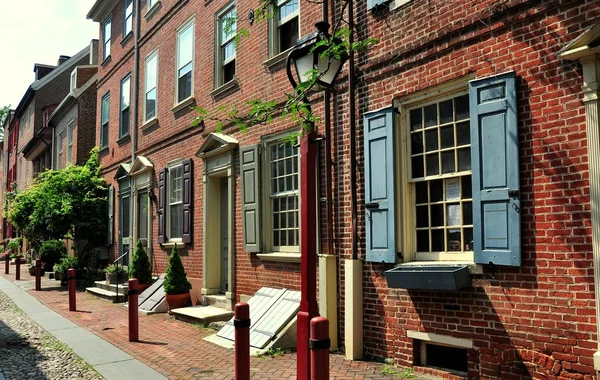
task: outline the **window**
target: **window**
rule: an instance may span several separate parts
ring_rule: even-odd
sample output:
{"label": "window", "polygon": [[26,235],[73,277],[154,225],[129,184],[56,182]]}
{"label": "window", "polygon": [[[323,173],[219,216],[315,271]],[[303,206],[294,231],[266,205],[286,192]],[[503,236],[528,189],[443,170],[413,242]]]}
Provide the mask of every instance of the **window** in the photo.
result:
{"label": "window", "polygon": [[168,195],[168,204],[169,210],[167,214],[167,229],[170,240],[175,239],[181,239],[183,232],[183,205],[182,201],[183,189],[183,175],[181,162],[168,168],[168,183],[167,187]]}
{"label": "window", "polygon": [[415,216],[411,228],[415,234],[417,260],[473,260],[473,229],[471,175],[471,159],[469,102],[468,93],[437,101],[431,102],[408,108],[406,116],[406,125],[410,143],[406,150],[407,160],[410,164],[407,194],[415,193],[411,213]]}
{"label": "window", "polygon": [[57,170],[63,168],[63,153],[65,138],[65,130],[63,130],[59,133],[58,140],[58,151],[57,162],[56,166]]}
{"label": "window", "polygon": [[124,22],[123,31],[123,37],[125,37],[131,33],[132,33],[133,21],[133,0],[125,0]]}
{"label": "window", "polygon": [[271,55],[273,56],[283,52],[295,45],[299,37],[299,0],[278,0],[274,16],[271,20]]}
{"label": "window", "polygon": [[130,124],[130,87],[131,77],[129,73],[121,82],[120,93],[121,94],[120,101],[120,117],[119,138],[123,137],[129,134]]}
{"label": "window", "polygon": [[268,241],[272,251],[298,251],[299,241],[299,193],[298,148],[293,146],[288,142],[278,140],[267,145],[266,169],[268,181],[265,193],[266,197],[267,219],[265,224],[268,228],[267,233],[269,237]]}
{"label": "window", "polygon": [[71,72],[70,81],[70,91],[74,90],[77,86],[77,68],[76,68]]}
{"label": "window", "polygon": [[103,60],[110,56],[111,52],[111,32],[112,34],[111,27],[112,20],[113,19],[109,18],[104,22],[103,27]]}
{"label": "window", "polygon": [[177,50],[176,95],[176,104],[192,96],[193,82],[194,41],[194,25],[192,19],[177,30]]}
{"label": "window", "polygon": [[235,73],[236,49],[234,38],[236,33],[236,24],[237,22],[235,5],[232,5],[221,12],[218,16],[218,27],[217,70],[217,87],[226,83],[234,79]]}
{"label": "window", "polygon": [[100,143],[100,149],[104,148],[108,146],[109,128],[110,101],[110,93],[108,93],[102,98],[101,115],[101,120]]}
{"label": "window", "polygon": [[75,124],[73,120],[71,120],[67,126],[67,152],[66,157],[67,163],[73,163],[72,157],[73,141],[73,137]]}
{"label": "window", "polygon": [[160,1],[158,0],[148,0],[148,10],[154,7],[154,5],[158,3]]}
{"label": "window", "polygon": [[157,105],[157,81],[158,59],[158,51],[155,51],[148,56],[145,61],[145,101],[144,106],[145,110],[144,115],[144,122],[156,117]]}

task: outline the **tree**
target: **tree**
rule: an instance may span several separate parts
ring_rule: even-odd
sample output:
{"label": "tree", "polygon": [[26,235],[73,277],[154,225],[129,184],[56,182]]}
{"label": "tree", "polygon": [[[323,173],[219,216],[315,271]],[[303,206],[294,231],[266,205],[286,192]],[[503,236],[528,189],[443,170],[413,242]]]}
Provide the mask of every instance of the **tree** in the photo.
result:
{"label": "tree", "polygon": [[0,109],[0,140],[3,138],[4,134],[4,130],[3,125],[5,120],[9,113],[10,107],[11,106],[5,106],[1,108]]}
{"label": "tree", "polygon": [[106,240],[107,210],[107,187],[104,179],[99,176],[100,167],[98,159],[98,150],[94,147],[88,160],[84,166],[71,166],[59,171],[51,170],[40,173],[31,186],[23,190],[17,189],[7,195],[7,202],[5,206],[5,214],[10,222],[29,240],[34,248],[38,248],[44,240],[57,240],[68,237],[85,243],[85,247],[79,252],[80,257],[94,247],[103,244]]}

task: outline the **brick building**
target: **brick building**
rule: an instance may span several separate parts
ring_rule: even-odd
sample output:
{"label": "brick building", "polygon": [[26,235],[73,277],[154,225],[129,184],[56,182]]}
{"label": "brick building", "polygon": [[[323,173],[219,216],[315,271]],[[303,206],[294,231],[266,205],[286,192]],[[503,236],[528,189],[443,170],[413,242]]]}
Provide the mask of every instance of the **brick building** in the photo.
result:
{"label": "brick building", "polygon": [[[350,83],[346,68],[331,98],[332,135],[327,142],[333,155],[332,186],[319,188],[323,200],[332,191],[331,214],[322,201],[319,228],[319,284],[321,313],[330,318],[333,339],[349,358],[391,358],[396,363],[451,377],[488,378],[580,378],[596,376],[598,343],[596,277],[599,251],[597,189],[593,174],[598,164],[598,55],[600,4],[594,1],[487,0],[455,3],[398,0],[354,2],[357,38],[376,37],[380,41],[366,52],[356,54],[354,80]],[[177,243],[190,280],[195,304],[221,298],[227,306],[264,286],[299,289],[299,237],[298,150],[281,139],[299,127],[278,119],[244,133],[231,126],[218,133],[214,121],[192,128],[193,106],[208,108],[237,104],[255,98],[283,100],[290,87],[284,72],[287,49],[313,30],[313,24],[321,19],[321,5],[308,2],[278,2],[274,21],[251,22],[256,2],[131,1],[97,1],[87,16],[100,24],[100,61],[97,88],[97,131],[102,169],[116,196],[111,212],[111,258],[127,253],[137,239],[146,243],[155,273],[164,272],[170,250]],[[241,39],[236,50],[223,24],[235,11],[238,29],[246,28],[251,36]],[[348,92],[356,95],[356,125],[352,125]],[[317,115],[324,116],[322,94],[311,98]],[[347,10],[337,3],[330,11],[335,21]],[[323,149],[320,176],[325,184],[327,150]]]}

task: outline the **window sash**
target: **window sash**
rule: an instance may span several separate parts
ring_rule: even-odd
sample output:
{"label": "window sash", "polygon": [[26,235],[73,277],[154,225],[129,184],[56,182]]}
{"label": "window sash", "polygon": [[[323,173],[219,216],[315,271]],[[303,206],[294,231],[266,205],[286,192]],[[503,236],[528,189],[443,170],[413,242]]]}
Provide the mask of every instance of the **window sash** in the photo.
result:
{"label": "window sash", "polygon": [[64,145],[65,135],[65,131],[63,130],[60,134],[59,132],[58,140],[59,148],[58,153],[58,157],[57,168],[60,169],[62,168],[63,147]]}
{"label": "window sash", "polygon": [[102,104],[101,127],[101,131],[100,142],[102,148],[106,147],[108,143],[108,127],[109,123],[110,101],[110,94],[106,94],[102,99]]}
{"label": "window sash", "polygon": [[148,57],[145,62],[145,100],[144,104],[145,110],[144,114],[145,118],[144,120],[147,121],[156,116],[157,104],[157,80],[158,58],[158,52],[154,52]]}
{"label": "window sash", "polygon": [[181,163],[168,167],[168,181],[167,192],[168,202],[167,223],[167,231],[169,231],[168,239],[173,240],[181,239],[183,236],[183,167]]}
{"label": "window sash", "polygon": [[112,32],[111,27],[112,19],[109,18],[104,24],[103,29],[103,37],[104,41],[103,46],[103,59],[106,59],[111,53],[111,37]]}
{"label": "window sash", "polygon": [[67,162],[72,163],[72,152],[73,138],[74,126],[74,122],[70,122],[67,126],[67,158],[66,156]]}
{"label": "window sash", "polygon": [[299,7],[298,0],[291,0],[285,1],[278,1],[278,5],[277,26],[281,26],[299,15]]}
{"label": "window sash", "polygon": [[180,102],[191,96],[193,92],[193,75],[190,74],[191,85],[189,90],[187,89],[180,89],[180,80],[185,76],[192,71],[194,58],[194,23],[190,21],[178,30],[177,35],[177,68],[176,72],[177,78],[176,85],[176,103]]}
{"label": "window sash", "polygon": [[130,33],[132,32],[133,24],[133,0],[126,0],[125,2],[124,23],[124,36],[126,36]]}

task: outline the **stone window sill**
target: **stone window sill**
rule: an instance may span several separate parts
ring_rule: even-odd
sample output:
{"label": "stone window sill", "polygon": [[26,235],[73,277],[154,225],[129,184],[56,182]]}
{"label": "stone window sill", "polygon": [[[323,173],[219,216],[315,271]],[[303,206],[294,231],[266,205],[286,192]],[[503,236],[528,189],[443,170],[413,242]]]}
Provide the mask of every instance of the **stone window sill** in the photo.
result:
{"label": "stone window sill", "polygon": [[286,50],[286,51],[279,53],[263,62],[263,65],[269,68],[285,60],[289,54],[293,47],[291,48]]}
{"label": "stone window sill", "polygon": [[131,138],[129,134],[127,134],[121,137],[116,141],[117,143],[117,144],[121,145],[130,141],[131,139]]}
{"label": "stone window sill", "polygon": [[143,124],[140,127],[142,131],[146,130],[158,123],[158,118],[156,117],[154,117],[150,119]]}
{"label": "stone window sill", "polygon": [[301,253],[290,253],[274,252],[271,253],[261,253],[257,254],[257,257],[264,261],[287,262],[301,262]]}
{"label": "stone window sill", "polygon": [[101,66],[104,67],[110,63],[112,59],[111,56],[112,55],[109,55],[102,61]]}
{"label": "stone window sill", "polygon": [[146,13],[144,16],[147,22],[152,16],[156,14],[161,7],[161,1],[157,1]]}
{"label": "stone window sill", "polygon": [[132,39],[133,35],[133,32],[129,32],[126,36],[124,36],[120,44],[123,46]]}
{"label": "stone window sill", "polygon": [[178,249],[182,249],[185,248],[185,243],[182,242],[181,239],[176,239],[178,240],[173,239],[175,240],[171,240],[162,244],[161,243],[161,247],[171,249],[172,249],[176,244]]}
{"label": "stone window sill", "polygon": [[182,110],[196,101],[193,95],[175,105],[171,110],[174,113],[176,113]]}
{"label": "stone window sill", "polygon": [[213,90],[210,94],[212,97],[216,97],[221,95],[229,90],[230,90],[238,85],[238,81],[237,77],[224,84]]}

